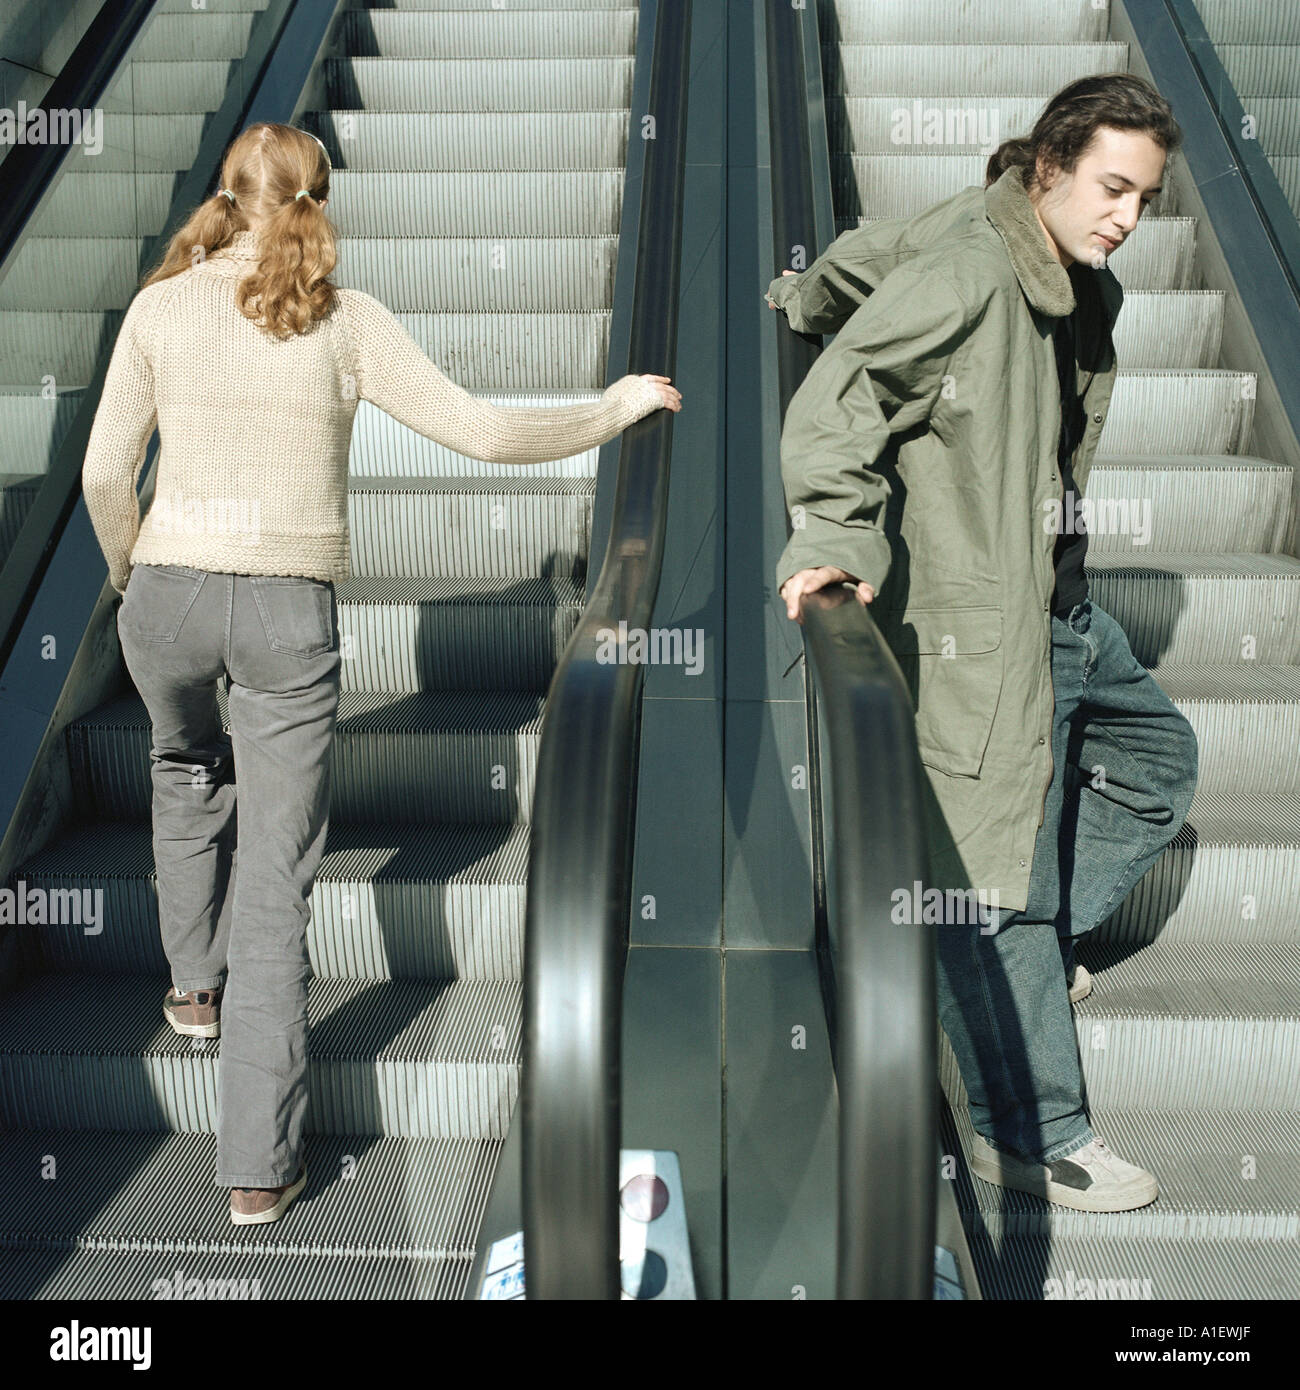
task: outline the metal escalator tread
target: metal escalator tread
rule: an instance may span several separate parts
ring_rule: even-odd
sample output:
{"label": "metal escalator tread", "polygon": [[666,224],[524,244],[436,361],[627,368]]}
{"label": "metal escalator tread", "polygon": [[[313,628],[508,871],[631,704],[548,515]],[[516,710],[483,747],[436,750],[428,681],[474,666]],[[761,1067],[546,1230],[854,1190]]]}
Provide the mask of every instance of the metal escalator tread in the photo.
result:
{"label": "metal escalator tread", "polygon": [[[1300,1031],[1300,943],[1252,940],[1243,943],[1186,941],[1166,943],[1160,939],[1138,948],[1121,944],[1086,944],[1080,954],[1094,976],[1094,992],[1075,1006],[1076,1017],[1092,1019],[1131,1018],[1184,1018],[1191,1026],[1198,1022],[1222,1023],[1253,1030],[1259,1020],[1279,1020],[1279,1032]],[[1259,1078],[1258,1085],[1285,1090],[1288,1075],[1295,1094],[1300,1094],[1300,1072],[1286,1068],[1282,1058],[1273,1074]],[[1218,1084],[1232,1092],[1235,1083],[1223,1079]]]}
{"label": "metal escalator tread", "polygon": [[[422,1260],[468,1260],[472,1255],[476,1227],[499,1154],[498,1145],[486,1140],[415,1139],[343,1133],[318,1136],[296,1223],[274,1222],[233,1238],[224,1189],[189,1182],[188,1175],[215,1161],[215,1137],[209,1133],[79,1131],[10,1129],[0,1136],[0,1242],[7,1248],[142,1250],[220,1254],[248,1246],[274,1257],[302,1246],[320,1258],[360,1252]],[[59,1182],[44,1180],[32,1155],[57,1154]],[[392,1203],[388,1193],[417,1189],[426,1200],[408,1206]]]}
{"label": "metal escalator tread", "polygon": [[[350,823],[331,821],[306,931],[309,951],[317,975],[376,980],[394,978],[518,980],[522,956],[529,825],[523,822],[443,824],[433,834],[426,823]],[[80,894],[98,888],[103,894],[103,920],[114,923],[114,931],[87,933],[83,922],[41,926],[40,947],[47,970],[88,971],[104,976],[153,972],[165,983],[168,969],[160,945],[151,826],[147,820],[102,819],[76,826],[23,865],[19,876],[29,887]]]}
{"label": "metal escalator tread", "polygon": [[[962,1155],[953,1180],[985,1297],[1021,1299],[1070,1296],[1198,1299],[1298,1297],[1300,1291],[1300,1119],[1294,1112],[1247,1110],[1138,1110],[1110,1106],[1093,1110],[1093,1127],[1119,1153],[1157,1174],[1161,1197],[1148,1207],[1122,1214],[1077,1212],[974,1177],[965,1160],[972,1132],[966,1110],[941,1110],[941,1143],[944,1153]],[[1090,1294],[1067,1292],[1059,1286],[1070,1279],[1095,1281]],[[1124,1280],[1127,1287],[1110,1294],[1097,1291],[1097,1280]],[[1252,1168],[1243,1163],[1244,1154],[1256,1159]]]}
{"label": "metal escalator tread", "polygon": [[[305,1132],[501,1140],[517,1093],[520,1052],[520,987],[518,981],[318,978],[309,981],[307,1006],[312,1094]],[[6,1127],[166,1131],[171,1128],[215,1132],[217,1048],[176,1034],[161,1013],[163,986],[156,975],[97,975],[68,972],[42,974],[9,993],[0,1034],[0,1112]]]}
{"label": "metal escalator tread", "polygon": [[[14,1249],[6,1252],[4,1285],[25,1298],[85,1300],[90,1299],[216,1298],[225,1299],[264,1298],[299,1301],[375,1299],[455,1300],[463,1297],[473,1260],[442,1257],[432,1259],[364,1254],[348,1250],[316,1258],[310,1251],[292,1249],[270,1264],[264,1251],[246,1241],[215,1254],[186,1251],[161,1265],[157,1251],[81,1249],[72,1254],[62,1249]],[[292,1206],[297,1215],[305,1205],[302,1196]],[[192,1168],[183,1181],[192,1181]]]}

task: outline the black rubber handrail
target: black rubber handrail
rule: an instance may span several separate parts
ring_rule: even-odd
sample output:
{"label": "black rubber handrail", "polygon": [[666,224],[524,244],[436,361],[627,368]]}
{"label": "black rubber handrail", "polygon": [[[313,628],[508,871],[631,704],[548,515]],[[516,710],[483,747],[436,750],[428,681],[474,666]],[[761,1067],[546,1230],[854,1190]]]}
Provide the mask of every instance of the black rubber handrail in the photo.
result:
{"label": "black rubber handrail", "polygon": [[[43,97],[39,109],[47,111],[82,111],[95,108],[111,83],[142,26],[154,8],[157,0],[106,0]],[[69,146],[49,142],[13,146],[2,164],[5,196],[0,202],[0,265],[6,260],[69,151]]]}
{"label": "black rubber handrail", "polygon": [[833,832],[826,847],[839,1123],[839,1191],[837,1237],[837,1297],[844,1299],[930,1299],[933,1295],[938,1129],[934,927],[924,923],[894,923],[892,891],[926,881],[921,778],[913,711],[901,673],[874,621],[845,585],[805,596],[800,605],[806,658],[826,728],[826,764],[813,768],[813,798],[824,807],[829,779]]}
{"label": "black rubber handrail", "polygon": [[[825,982],[839,1100],[839,1184],[837,1234],[837,1296],[842,1299],[930,1299],[933,1292],[938,1131],[934,930],[929,925],[892,922],[892,890],[925,880],[926,849],[921,816],[922,779],[912,706],[901,672],[874,620],[848,587],[838,586],[805,596],[800,605],[812,750],[822,748],[817,719],[825,717],[825,755],[811,758],[812,812],[832,824],[830,841],[816,824],[813,842],[825,860],[814,865],[814,881],[826,889],[825,942],[818,956],[831,975]],[[834,227],[824,122],[816,10],[797,10],[785,0],[767,0],[767,38],[774,263],[779,275],[793,246],[816,247],[819,217],[823,230]],[[779,325],[776,333],[781,416],[820,350],[819,340]]]}
{"label": "black rubber handrail", "polygon": [[[527,1299],[619,1299],[619,1175],[622,995],[627,953],[643,669],[639,663],[601,661],[602,632],[648,628],[658,590],[667,521],[672,412],[661,409],[631,426],[618,440],[618,473],[607,548],[596,584],[549,687],[534,793],[525,929],[522,1078],[520,1099],[522,1198]],[[639,24],[654,37],[646,105],[634,94],[623,224],[637,227],[626,357],[636,370],[675,375],[690,22],[690,0],[661,5],[650,0],[640,6]],[[642,113],[656,121],[653,139],[642,135]],[[637,200],[637,222],[629,224],[631,198]]]}
{"label": "black rubber handrail", "polygon": [[[1244,189],[1255,208],[1263,231],[1276,255],[1278,268],[1289,286],[1293,300],[1300,304],[1300,224],[1287,199],[1271,162],[1258,139],[1246,138],[1242,133],[1247,110],[1227,74],[1215,44],[1204,24],[1194,0],[1164,0],[1164,7],[1169,14],[1225,141],[1230,149]],[[1153,7],[1153,0],[1142,0],[1145,7]],[[1140,10],[1144,7],[1130,4],[1130,8]]]}

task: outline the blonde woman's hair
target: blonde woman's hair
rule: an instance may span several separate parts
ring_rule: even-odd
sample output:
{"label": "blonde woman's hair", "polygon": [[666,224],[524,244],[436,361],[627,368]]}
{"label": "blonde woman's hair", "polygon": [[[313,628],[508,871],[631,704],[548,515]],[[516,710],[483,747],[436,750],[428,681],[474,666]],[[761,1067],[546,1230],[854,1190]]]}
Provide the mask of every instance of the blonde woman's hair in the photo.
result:
{"label": "blonde woman's hair", "polygon": [[[331,164],[325,148],[314,135],[288,125],[262,122],[247,127],[230,145],[223,159],[220,186],[234,193],[234,203],[219,190],[199,205],[171,239],[161,259],[142,281],[141,289],[191,268],[201,252],[203,258],[227,245],[238,232],[249,229],[248,213],[264,218],[259,239],[260,255],[255,269],[239,282],[235,299],[240,312],[279,339],[306,331],[332,307],[336,287],[327,279],[338,261],[334,228],[318,203],[328,195]],[[296,197],[304,187],[310,196]]]}

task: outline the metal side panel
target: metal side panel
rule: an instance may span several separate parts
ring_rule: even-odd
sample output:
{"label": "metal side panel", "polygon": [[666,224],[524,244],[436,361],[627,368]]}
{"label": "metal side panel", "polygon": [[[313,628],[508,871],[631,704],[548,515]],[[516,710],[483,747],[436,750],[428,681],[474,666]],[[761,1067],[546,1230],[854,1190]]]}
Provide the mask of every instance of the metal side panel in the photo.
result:
{"label": "metal side panel", "polygon": [[802,698],[802,669],[796,666],[788,679],[798,682],[798,699],[760,701],[728,700],[725,728],[727,778],[726,782],[724,888],[727,907],[725,937],[728,947],[781,947],[804,951],[813,945],[810,801],[806,707]]}
{"label": "metal side panel", "polygon": [[629,934],[633,944],[644,946],[720,946],[723,896],[721,827],[723,710],[715,700],[644,699],[641,723],[641,764],[638,776],[638,820]]}
{"label": "metal side panel", "polygon": [[836,1093],[816,961],[810,950],[730,950],[725,961],[725,993],[728,1298],[733,1299],[831,1299],[835,1298],[836,1212],[835,1194],[838,1178]]}
{"label": "metal side panel", "polygon": [[630,950],[626,979],[623,1039],[623,1148],[670,1149],[678,1155],[684,1188],[687,1224],[697,1298],[715,1300],[724,1296],[724,1197],[721,961],[715,950],[640,947]]}

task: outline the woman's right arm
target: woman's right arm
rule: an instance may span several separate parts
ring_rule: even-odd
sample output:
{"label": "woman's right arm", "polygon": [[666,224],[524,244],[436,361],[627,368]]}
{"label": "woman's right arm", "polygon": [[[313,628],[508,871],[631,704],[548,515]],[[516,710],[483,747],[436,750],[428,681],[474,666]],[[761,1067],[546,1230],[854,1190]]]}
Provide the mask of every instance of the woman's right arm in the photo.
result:
{"label": "woman's right arm", "polygon": [[626,375],[610,385],[596,402],[554,407],[503,407],[478,399],[454,382],[429,358],[393,314],[374,297],[356,290],[339,290],[356,352],[357,393],[412,429],[465,456],[496,464],[536,464],[581,453],[607,441],[647,414],[679,399],[675,389],[635,375]]}

